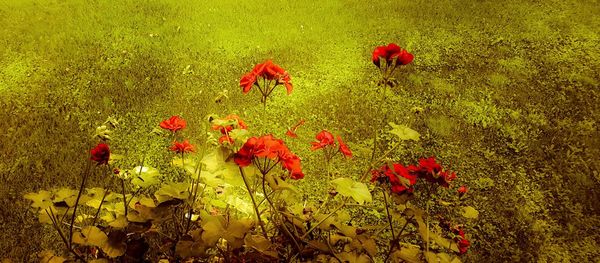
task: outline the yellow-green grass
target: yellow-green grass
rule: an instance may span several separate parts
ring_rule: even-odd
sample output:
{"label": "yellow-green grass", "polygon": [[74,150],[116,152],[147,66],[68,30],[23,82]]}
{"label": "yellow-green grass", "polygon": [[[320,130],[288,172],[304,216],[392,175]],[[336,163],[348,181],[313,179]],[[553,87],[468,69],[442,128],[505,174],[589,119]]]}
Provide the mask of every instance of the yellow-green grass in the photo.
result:
{"label": "yellow-green grass", "polygon": [[[300,139],[287,141],[291,149],[302,157],[307,177],[296,185],[316,198],[325,191],[321,155],[307,149],[315,134],[324,128],[341,134],[355,152],[355,159],[333,163],[334,174],[358,177],[368,162],[376,120],[383,118],[372,114],[382,98],[375,85],[378,72],[369,59],[374,46],[395,42],[415,54],[415,61],[398,74],[400,86],[389,93],[383,105],[387,121],[405,124],[421,132],[421,142],[409,144],[394,153],[395,159],[407,164],[422,156],[435,155],[459,173],[458,183],[471,186],[469,204],[480,210],[480,219],[467,224],[473,246],[463,258],[467,262],[548,261],[590,261],[600,256],[598,249],[600,141],[599,131],[600,11],[597,1],[320,1],[79,1],[0,1],[0,163],[0,254],[17,262],[36,261],[35,253],[44,249],[60,249],[59,239],[49,227],[39,226],[22,197],[24,192],[61,186],[77,187],[93,129],[111,115],[123,120],[118,137],[112,143],[114,151],[125,153],[133,166],[148,152],[155,157],[149,161],[159,165],[165,145],[149,134],[158,122],[172,115],[182,115],[189,123],[188,137],[198,140],[207,114],[237,113],[247,120],[253,133],[270,132],[280,136],[300,118],[308,121],[299,131]],[[268,58],[290,71],[295,89],[289,97],[282,89],[276,92],[265,111],[256,93],[243,95],[237,85],[241,75]],[[230,99],[222,104],[214,104],[214,97],[227,88]],[[105,179],[98,173],[90,184],[102,185]],[[383,133],[379,141],[392,142],[393,138]],[[390,144],[381,144],[379,151],[384,151]],[[424,109],[415,114],[413,107]]]}

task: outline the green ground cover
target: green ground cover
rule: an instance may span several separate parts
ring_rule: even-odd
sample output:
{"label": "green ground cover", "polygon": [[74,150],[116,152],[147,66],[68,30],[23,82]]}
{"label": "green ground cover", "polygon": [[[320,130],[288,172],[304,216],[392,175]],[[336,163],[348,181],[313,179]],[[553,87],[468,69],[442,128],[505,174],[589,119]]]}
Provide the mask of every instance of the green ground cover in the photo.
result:
{"label": "green ground cover", "polygon": [[[60,243],[50,227],[38,224],[22,196],[26,192],[62,186],[76,187],[85,164],[91,132],[110,115],[122,120],[114,151],[125,152],[132,165],[141,160],[144,152],[159,152],[165,147],[150,134],[160,121],[172,115],[182,115],[188,122],[191,134],[200,134],[207,113],[240,115],[257,133],[269,131],[280,136],[300,119],[307,120],[288,147],[302,157],[306,178],[295,185],[307,192],[323,190],[323,178],[318,174],[322,158],[308,149],[316,133],[325,128],[342,135],[356,155],[351,161],[335,163],[333,173],[358,177],[370,159],[373,113],[380,97],[376,90],[377,70],[369,60],[374,47],[394,41],[414,54],[416,59],[399,73],[399,85],[382,105],[388,120],[406,125],[421,133],[421,141],[394,151],[394,158],[408,164],[423,156],[435,155],[458,171],[458,183],[471,186],[469,204],[479,210],[479,218],[468,225],[472,247],[462,259],[468,262],[592,262],[600,258],[600,135],[597,124],[600,119],[600,4],[596,1],[234,1],[50,1],[1,0],[0,5],[0,173],[0,257],[22,262],[37,261],[35,253],[47,248],[60,250]],[[240,76],[269,57],[290,72],[295,89],[289,97],[282,90],[274,95],[265,111],[255,92],[244,96],[238,86]],[[213,99],[226,89],[229,99],[219,105]],[[381,134],[380,142],[392,142],[391,135]],[[379,150],[385,151],[390,144],[382,143]],[[91,184],[104,183],[98,177]]]}

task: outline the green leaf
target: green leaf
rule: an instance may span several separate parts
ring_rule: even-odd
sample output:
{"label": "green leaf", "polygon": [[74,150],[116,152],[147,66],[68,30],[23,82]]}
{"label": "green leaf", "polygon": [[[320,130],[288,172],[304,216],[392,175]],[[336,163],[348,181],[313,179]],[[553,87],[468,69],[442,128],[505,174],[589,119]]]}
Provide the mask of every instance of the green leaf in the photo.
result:
{"label": "green leaf", "polygon": [[106,255],[111,258],[115,258],[124,255],[126,251],[127,245],[124,243],[127,239],[127,234],[120,230],[112,230],[108,235],[108,239],[101,248]]}
{"label": "green leaf", "polygon": [[160,175],[158,170],[154,168],[148,166],[140,167],[142,166],[137,166],[130,171],[134,177],[131,182],[133,184],[139,187],[144,188],[160,183],[159,177]]}
{"label": "green leaf", "polygon": [[419,248],[414,246],[409,246],[411,247],[403,247],[399,250],[397,250],[392,254],[392,258],[397,262],[418,263],[422,262],[419,257],[420,250]]}
{"label": "green leaf", "polygon": [[253,206],[250,202],[240,198],[236,196],[233,196],[229,195],[227,201],[225,202],[235,208],[239,211],[246,214],[247,215],[251,215],[254,213]]}
{"label": "green leaf", "polygon": [[80,231],[73,233],[73,242],[77,244],[91,246],[102,247],[108,240],[108,236],[98,228],[94,226],[85,226]]}
{"label": "green leaf", "polygon": [[230,150],[227,149],[223,147],[218,147],[206,155],[204,157],[201,161],[204,165],[204,169],[212,173],[215,173],[222,168],[223,164],[225,164],[226,160],[230,153]]}
{"label": "green leaf", "polygon": [[275,258],[278,256],[277,252],[272,249],[271,248],[272,245],[270,241],[262,236],[258,235],[247,235],[244,240],[245,245],[254,249],[266,255],[268,255]]}
{"label": "green leaf", "polygon": [[371,194],[367,186],[363,183],[357,182],[351,179],[347,178],[338,178],[331,181],[335,188],[338,193],[344,196],[348,196],[353,198],[357,203],[362,204],[366,201],[367,202],[371,202],[372,198]]}
{"label": "green leaf", "polygon": [[[239,171],[239,167],[233,162],[227,160],[231,152],[227,149],[222,147],[218,147],[203,158],[202,163],[204,164],[201,178],[207,185],[216,186],[224,184],[229,184],[235,186],[244,187],[244,183]],[[244,170],[246,176],[251,177],[255,172],[253,167],[245,167]]]}
{"label": "green leaf", "polygon": [[[66,261],[66,260],[64,257],[56,256],[53,250],[46,250],[39,253],[38,256],[40,258],[40,262],[47,263],[62,263]],[[10,262],[12,261],[7,261]]]}
{"label": "green leaf", "polygon": [[119,229],[124,228],[128,226],[128,222],[127,218],[123,215],[119,215],[118,217],[108,224],[110,226]]}
{"label": "green leaf", "polygon": [[368,255],[364,254],[359,254],[355,252],[343,252],[338,255],[342,262],[364,263],[370,263],[372,262]]}
{"label": "green leaf", "polygon": [[426,259],[428,263],[461,263],[461,261],[459,257],[455,256],[454,257],[446,253],[437,253],[437,254],[433,252],[424,252],[425,258]]}
{"label": "green leaf", "polygon": [[223,226],[224,220],[221,216],[209,216],[201,219],[203,219],[202,227],[203,231],[201,237],[204,242],[209,245],[214,245],[222,236],[225,230]]}
{"label": "green leaf", "polygon": [[478,218],[478,216],[479,212],[474,208],[471,206],[465,206],[467,207],[462,207],[462,216],[466,218],[474,219]]}
{"label": "green leaf", "polygon": [[55,196],[53,202],[57,203],[60,202],[64,201],[69,207],[73,207],[74,206],[79,192],[76,190],[65,188],[60,188],[55,194]]}
{"label": "green leaf", "polygon": [[216,199],[212,199],[209,203],[215,207],[221,208],[225,208],[227,207],[227,203],[224,202],[224,201]]}
{"label": "green leaf", "polygon": [[233,130],[229,132],[229,136],[236,141],[246,142],[249,137],[250,137],[250,133],[245,129],[233,129]]}
{"label": "green leaf", "polygon": [[175,199],[184,200],[188,198],[190,194],[188,190],[189,186],[189,183],[181,182],[182,183],[171,182],[171,183],[164,185],[158,190],[155,192],[155,196],[159,204],[167,201]]}
{"label": "green leaf", "polygon": [[173,160],[172,164],[177,167],[182,168],[190,175],[195,175],[197,163],[194,158],[190,158],[190,157],[182,159],[181,157],[174,157]]}
{"label": "green leaf", "polygon": [[400,140],[410,140],[419,141],[420,135],[418,132],[406,126],[402,125],[398,125],[390,121],[389,125],[393,128],[389,132],[399,137]]}
{"label": "green leaf", "polygon": [[415,207],[407,208],[407,214],[410,215],[412,214],[417,222],[418,226],[418,231],[422,238],[426,243],[432,241],[436,243],[440,246],[451,250],[455,252],[459,251],[458,247],[456,243],[449,239],[444,238],[440,235],[432,230],[433,229],[428,229],[427,225],[423,219],[424,211],[419,209]]}
{"label": "green leaf", "polygon": [[35,193],[28,193],[24,195],[24,198],[32,201],[34,202],[30,205],[35,208],[45,209],[51,206],[52,206],[52,193],[48,191],[44,190],[40,190],[39,192]]}

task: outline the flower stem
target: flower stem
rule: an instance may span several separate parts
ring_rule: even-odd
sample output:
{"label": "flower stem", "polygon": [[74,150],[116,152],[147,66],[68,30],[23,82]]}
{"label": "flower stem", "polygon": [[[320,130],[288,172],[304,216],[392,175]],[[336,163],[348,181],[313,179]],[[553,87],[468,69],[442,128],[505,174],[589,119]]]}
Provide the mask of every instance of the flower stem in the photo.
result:
{"label": "flower stem", "polygon": [[[377,141],[379,130],[379,128],[376,128],[374,133],[373,140],[373,146],[370,160],[369,162],[371,165],[362,177],[361,180],[365,179],[364,178],[372,168],[373,162],[374,162],[377,149]],[[378,105],[376,112],[376,117],[380,114],[383,103],[384,105],[386,94],[385,95],[386,89],[386,88],[384,85],[383,89],[381,102]],[[383,116],[383,121],[385,124],[385,116]],[[374,125],[378,127],[378,124]],[[377,118],[373,118],[376,119],[378,119]]]}
{"label": "flower stem", "polygon": [[73,214],[71,218],[71,221],[69,229],[69,241],[67,245],[70,250],[72,249],[72,239],[74,222],[76,217],[77,206],[78,206],[81,195],[85,186],[85,184],[91,170],[91,162],[92,164],[91,158],[88,162],[86,170],[83,176],[82,182],[79,189],[77,198],[76,199],[73,210]]}
{"label": "flower stem", "polygon": [[125,217],[127,217],[128,213],[127,203],[128,203],[127,201],[125,189],[125,179],[121,178],[122,193],[123,197],[123,201],[124,207]]}
{"label": "flower stem", "polygon": [[[273,218],[276,213],[279,214],[279,210],[277,210],[272,202],[269,197],[269,194],[267,194],[266,189],[266,180],[265,178],[268,173],[268,172],[262,175],[262,185],[263,193],[265,197],[265,199],[271,208],[272,212],[271,211]],[[298,242],[294,236],[289,230],[285,224],[285,223],[282,219],[280,223],[280,224],[285,233],[286,233],[293,242],[298,251],[301,251],[301,248]]]}
{"label": "flower stem", "polygon": [[388,219],[388,224],[389,222],[390,229],[392,236],[392,240],[396,240],[394,239],[396,238],[394,232],[392,219],[391,215],[389,211],[389,205],[387,199],[387,195],[385,191],[386,190],[382,188],[383,197],[386,210],[386,214]]}
{"label": "flower stem", "polygon": [[[195,180],[193,186],[192,184],[192,189],[194,192],[193,196],[192,203],[189,210],[188,215],[185,231],[186,234],[189,230],[190,225],[194,207],[197,196],[199,184],[201,182],[199,181],[202,170],[202,162],[201,160],[196,167],[195,169],[195,173],[197,173],[197,177]],[[204,156],[204,155],[206,147],[206,138],[205,138],[203,143],[201,156],[200,157],[200,161]],[[203,192],[206,187],[206,186],[203,188]]]}
{"label": "flower stem", "polygon": [[343,203],[326,216],[322,219],[304,234],[301,238],[302,239],[303,239],[307,236],[324,222],[330,217],[334,215],[334,214],[345,206],[345,200]]}
{"label": "flower stem", "polygon": [[50,207],[50,214],[46,208],[45,211],[48,216],[51,220],[54,228],[56,229],[59,234],[59,235],[67,247],[67,248],[76,258],[82,262],[86,262],[86,260],[74,250],[70,244],[70,240],[68,243],[65,237],[58,224],[57,219],[52,211],[52,207]]}
{"label": "flower stem", "polygon": [[250,186],[242,168],[238,166],[239,170],[244,182],[251,199],[257,218],[259,224],[263,233],[263,235],[267,240],[268,238],[268,237],[266,229],[260,217],[260,213],[253,194],[250,188]]}
{"label": "flower stem", "polygon": [[94,226],[96,222],[102,207],[104,201],[109,191],[108,189],[105,189],[105,191],[101,201],[94,217],[94,219],[91,225]]}

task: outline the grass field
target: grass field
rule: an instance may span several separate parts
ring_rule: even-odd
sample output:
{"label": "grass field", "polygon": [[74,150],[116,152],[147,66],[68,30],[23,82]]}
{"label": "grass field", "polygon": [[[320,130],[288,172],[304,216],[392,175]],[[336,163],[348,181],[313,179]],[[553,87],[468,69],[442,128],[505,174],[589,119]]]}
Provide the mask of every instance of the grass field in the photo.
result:
{"label": "grass field", "polygon": [[[0,0],[0,215],[0,258],[9,258],[16,262],[37,261],[36,252],[49,248],[60,250],[59,238],[49,226],[39,225],[22,196],[26,192],[62,186],[76,187],[85,164],[91,132],[111,115],[122,121],[114,151],[125,152],[132,165],[141,160],[144,152],[162,147],[159,143],[153,144],[150,133],[160,121],[172,115],[183,115],[198,140],[206,114],[240,114],[256,134],[271,132],[280,136],[301,118],[307,121],[289,147],[302,157],[306,178],[296,184],[307,193],[320,189],[323,180],[319,173],[320,157],[308,149],[316,133],[325,128],[342,135],[356,155],[351,161],[335,163],[334,173],[357,177],[369,161],[375,108],[380,97],[376,89],[377,69],[369,59],[374,48],[394,41],[415,55],[415,60],[398,74],[399,85],[382,105],[388,121],[406,125],[420,132],[422,139],[395,152],[393,157],[406,163],[417,161],[418,157],[434,155],[458,172],[458,183],[471,186],[469,203],[480,211],[479,219],[469,223],[472,247],[462,260],[469,262],[592,262],[600,259],[600,86],[600,1],[498,1],[370,1],[347,0],[301,1],[232,1],[165,1]],[[256,64],[270,58],[290,72],[295,89],[289,97],[279,89],[264,109],[256,93],[242,95],[238,79]],[[380,135],[380,150],[385,151],[393,139],[385,133]],[[227,89],[229,99],[221,104],[214,103],[215,96]],[[103,183],[98,177],[91,184]]]}

